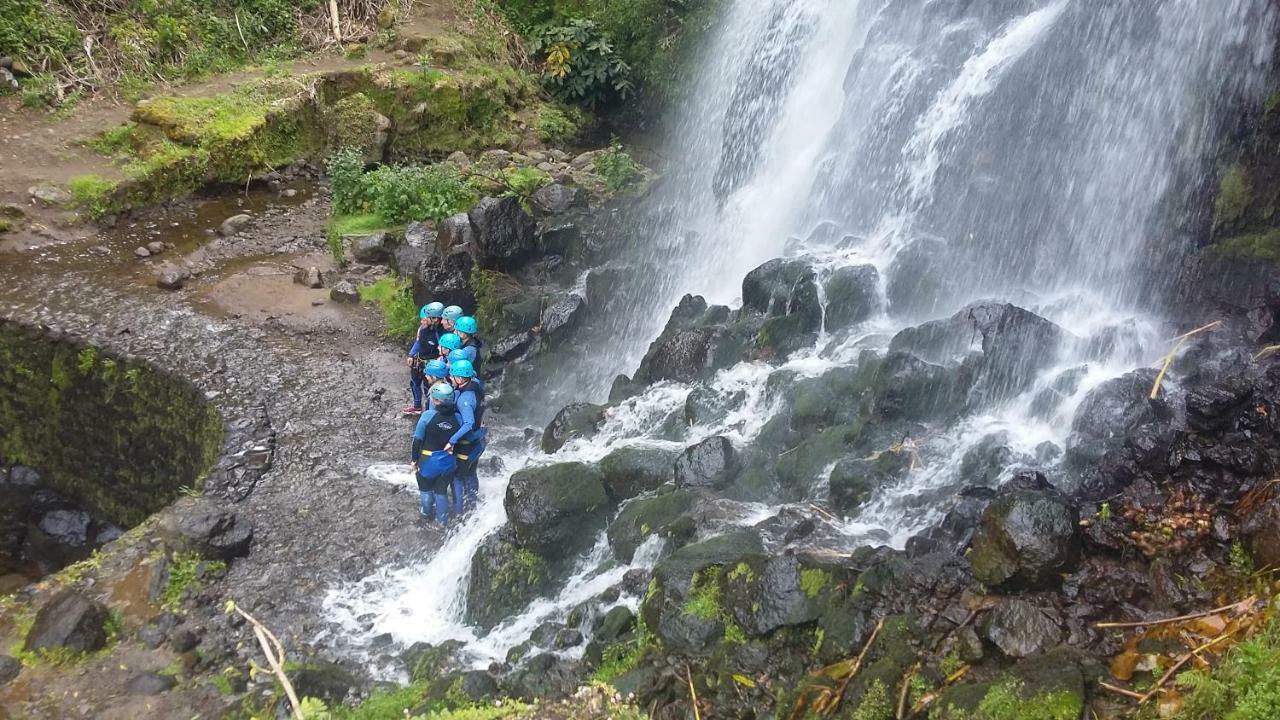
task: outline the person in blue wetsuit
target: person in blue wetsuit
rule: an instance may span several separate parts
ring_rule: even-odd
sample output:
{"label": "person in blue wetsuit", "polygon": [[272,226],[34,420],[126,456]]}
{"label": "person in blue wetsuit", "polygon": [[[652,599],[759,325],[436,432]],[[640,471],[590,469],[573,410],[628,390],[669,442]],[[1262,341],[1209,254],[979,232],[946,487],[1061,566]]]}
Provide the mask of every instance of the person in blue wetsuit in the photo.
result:
{"label": "person in blue wetsuit", "polygon": [[419,312],[420,323],[414,343],[410,349],[407,358],[407,363],[410,369],[410,386],[412,397],[412,403],[401,411],[407,415],[417,415],[422,412],[423,404],[424,364],[439,356],[438,341],[442,332],[440,325],[444,307],[442,303],[435,302],[422,306]]}
{"label": "person in blue wetsuit", "polygon": [[487,429],[483,427],[483,421],[485,400],[483,383],[477,378],[474,367],[470,361],[461,359],[450,363],[450,381],[453,385],[460,426],[451,438],[446,449],[452,451],[458,463],[454,482],[455,512],[462,513],[472,509],[478,500],[478,462],[486,447]]}
{"label": "person in blue wetsuit", "polygon": [[461,348],[461,338],[453,332],[447,332],[440,336],[438,344],[438,354],[439,358],[448,362],[448,357],[450,353]]}
{"label": "person in blue wetsuit", "polygon": [[459,306],[451,305],[443,309],[441,319],[441,326],[445,332],[455,332],[455,324],[457,320],[465,315],[465,311]]}
{"label": "person in blue wetsuit", "polygon": [[456,394],[447,381],[433,384],[429,391],[431,409],[420,417],[414,432],[411,452],[420,496],[420,515],[447,528],[451,513],[449,492],[456,478],[457,460],[449,450],[452,437],[461,425],[455,402]]}
{"label": "person in blue wetsuit", "polygon": [[426,378],[428,386],[441,382],[448,383],[448,365],[446,361],[436,357],[425,364],[423,373]]}
{"label": "person in blue wetsuit", "polygon": [[478,374],[481,370],[483,343],[477,336],[478,328],[478,322],[473,316],[463,316],[456,321],[454,331],[459,337],[461,341],[461,349],[468,354],[468,359]]}

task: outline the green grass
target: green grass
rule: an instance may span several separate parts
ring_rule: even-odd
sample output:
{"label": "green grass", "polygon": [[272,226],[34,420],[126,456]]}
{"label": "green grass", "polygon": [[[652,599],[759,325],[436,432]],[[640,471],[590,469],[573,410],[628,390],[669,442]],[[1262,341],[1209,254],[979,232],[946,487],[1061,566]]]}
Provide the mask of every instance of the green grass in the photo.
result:
{"label": "green grass", "polygon": [[419,324],[418,311],[411,294],[409,282],[401,277],[385,277],[370,285],[359,288],[359,293],[362,301],[378,305],[384,315],[384,328],[387,335],[396,338],[413,338],[416,334]]}
{"label": "green grass", "polygon": [[592,681],[609,684],[618,677],[637,668],[644,657],[651,649],[656,647],[656,640],[641,617],[637,619],[635,630],[631,639],[608,646],[604,651],[602,662],[592,675]]}
{"label": "green grass", "polygon": [[196,553],[177,553],[172,557],[168,566],[168,578],[161,595],[161,606],[173,613],[180,610],[183,598],[189,589],[194,590],[199,588],[201,584],[199,569],[203,562],[205,574],[223,572],[226,568],[225,562],[218,560],[204,561]]}
{"label": "green grass", "polygon": [[111,196],[118,184],[97,174],[87,174],[74,177],[68,181],[68,188],[72,195],[77,206],[86,211],[96,218],[108,214],[111,208]]}
{"label": "green grass", "polygon": [[542,142],[554,145],[566,145],[576,140],[586,122],[584,112],[574,107],[553,104],[546,104],[540,108],[536,116],[534,127],[538,137]]}
{"label": "green grass", "polygon": [[831,577],[829,573],[823,570],[811,568],[801,570],[800,577],[800,581],[801,587],[806,596],[811,599],[815,599],[831,582]]}

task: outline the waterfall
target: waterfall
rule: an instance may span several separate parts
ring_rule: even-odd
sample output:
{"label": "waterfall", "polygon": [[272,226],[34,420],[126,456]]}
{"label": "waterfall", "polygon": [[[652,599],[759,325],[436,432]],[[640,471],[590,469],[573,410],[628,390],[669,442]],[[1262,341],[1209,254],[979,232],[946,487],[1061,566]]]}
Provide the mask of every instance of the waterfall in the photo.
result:
{"label": "waterfall", "polygon": [[[746,272],[773,257],[805,255],[823,278],[841,267],[871,264],[881,273],[882,311],[848,332],[823,334],[817,347],[798,350],[782,366],[802,379],[854,363],[863,351],[884,352],[892,333],[924,320],[949,316],[971,301],[992,298],[1013,302],[1055,322],[1078,340],[1060,349],[1026,387],[1000,396],[920,441],[929,461],[840,526],[849,547],[868,540],[897,546],[938,518],[940,508],[960,487],[959,467],[984,438],[999,435],[1014,456],[1053,463],[1051,450],[1064,448],[1076,409],[1090,389],[1166,353],[1160,268],[1151,265],[1179,243],[1180,207],[1197,191],[1229,101],[1258,98],[1270,59],[1276,18],[1268,0],[1129,2],[1087,0],[733,0],[714,30],[687,101],[669,120],[662,180],[641,208],[617,265],[632,268],[604,342],[590,347],[573,379],[578,396],[557,394],[549,407],[604,394],[612,375],[633,370],[683,293],[733,305]],[[504,521],[502,490],[511,472],[530,463],[597,460],[616,447],[644,442],[678,449],[714,434],[750,445],[778,405],[765,382],[778,367],[746,361],[719,373],[709,385],[741,399],[726,417],[673,440],[663,435],[663,419],[683,404],[688,386],[663,382],[611,410],[601,435],[545,457],[516,442],[501,449],[506,470],[488,479],[480,510],[429,559],[334,589],[329,600],[344,647],[359,647],[385,632],[399,645],[452,638],[469,640],[478,665],[500,657],[542,619],[559,617],[622,575],[600,544],[582,556],[564,590],[482,638],[464,623],[461,597],[475,544]],[[777,508],[742,503],[736,523],[748,525]],[[1049,408],[1040,401],[1047,391],[1059,399]]]}

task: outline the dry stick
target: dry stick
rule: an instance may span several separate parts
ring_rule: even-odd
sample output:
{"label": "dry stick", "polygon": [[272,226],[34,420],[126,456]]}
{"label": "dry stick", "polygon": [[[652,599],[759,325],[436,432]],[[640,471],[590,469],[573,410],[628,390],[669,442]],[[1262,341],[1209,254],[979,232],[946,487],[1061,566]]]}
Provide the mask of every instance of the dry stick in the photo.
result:
{"label": "dry stick", "polygon": [[867,654],[882,628],[885,620],[882,617],[878,622],[871,635],[857,657],[849,673],[839,686],[835,698],[835,702],[832,707],[836,707],[842,702],[845,691],[852,680],[858,673]]}
{"label": "dry stick", "polygon": [[1150,395],[1150,399],[1156,399],[1164,378],[1168,371],[1178,351],[1185,343],[1189,338],[1201,332],[1212,329],[1220,325],[1222,321],[1218,320],[1195,329],[1174,339],[1178,341],[1168,355],[1164,357],[1163,365],[1154,382],[1152,388]]}
{"label": "dry stick", "polygon": [[686,664],[686,669],[688,685],[691,697],[692,705],[695,716],[695,720],[701,720],[698,705],[698,700],[695,688],[692,679],[690,666]]}
{"label": "dry stick", "polygon": [[1099,682],[1099,686],[1111,692],[1125,696],[1140,701],[1143,699],[1143,694],[1103,682]]}
{"label": "dry stick", "polygon": [[834,515],[826,510],[815,504],[810,503],[809,508],[830,521],[835,521],[836,519]]}
{"label": "dry stick", "polygon": [[298,720],[306,720],[301,708],[301,704],[292,685],[284,671],[282,665],[285,655],[281,644],[276,636],[267,628],[233,602],[229,602],[229,609],[233,610],[250,622],[261,647],[273,672],[284,689]]}
{"label": "dry stick", "polygon": [[1280,345],[1268,345],[1262,349],[1251,358],[1254,362],[1265,356],[1280,350]]}
{"label": "dry stick", "polygon": [[908,694],[911,683],[921,667],[919,662],[912,666],[904,677],[896,711],[896,720],[903,720],[907,702]]}
{"label": "dry stick", "polygon": [[249,52],[249,47],[247,42],[244,37],[238,15],[238,7],[233,13],[235,20],[237,32],[246,51]]}
{"label": "dry stick", "polygon": [[1156,694],[1171,677],[1184,665],[1188,662],[1200,652],[1215,644],[1232,636],[1235,633],[1226,633],[1211,641],[1193,649],[1172,666],[1138,702],[1139,705],[1143,704]]}
{"label": "dry stick", "polygon": [[1256,596],[1251,595],[1245,599],[1229,605],[1202,612],[1157,620],[1132,622],[1107,622],[1095,623],[1095,628],[1126,628],[1170,624],[1204,617],[1225,611],[1240,608],[1246,605],[1250,605],[1256,602]]}

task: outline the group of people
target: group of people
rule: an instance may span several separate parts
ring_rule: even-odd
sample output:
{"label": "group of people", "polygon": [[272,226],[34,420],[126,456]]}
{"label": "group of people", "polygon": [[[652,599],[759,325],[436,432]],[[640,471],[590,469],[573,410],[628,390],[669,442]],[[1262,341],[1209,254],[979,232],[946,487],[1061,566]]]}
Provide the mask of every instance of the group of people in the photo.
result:
{"label": "group of people", "polygon": [[412,444],[412,460],[420,496],[420,513],[426,519],[447,527],[452,517],[460,516],[475,506],[479,489],[477,464],[486,446],[487,431],[483,424],[485,399],[483,382],[479,378],[483,346],[477,335],[479,323],[459,306],[432,302],[419,310],[420,326],[407,358],[413,404],[403,409],[405,414],[418,417]]}

